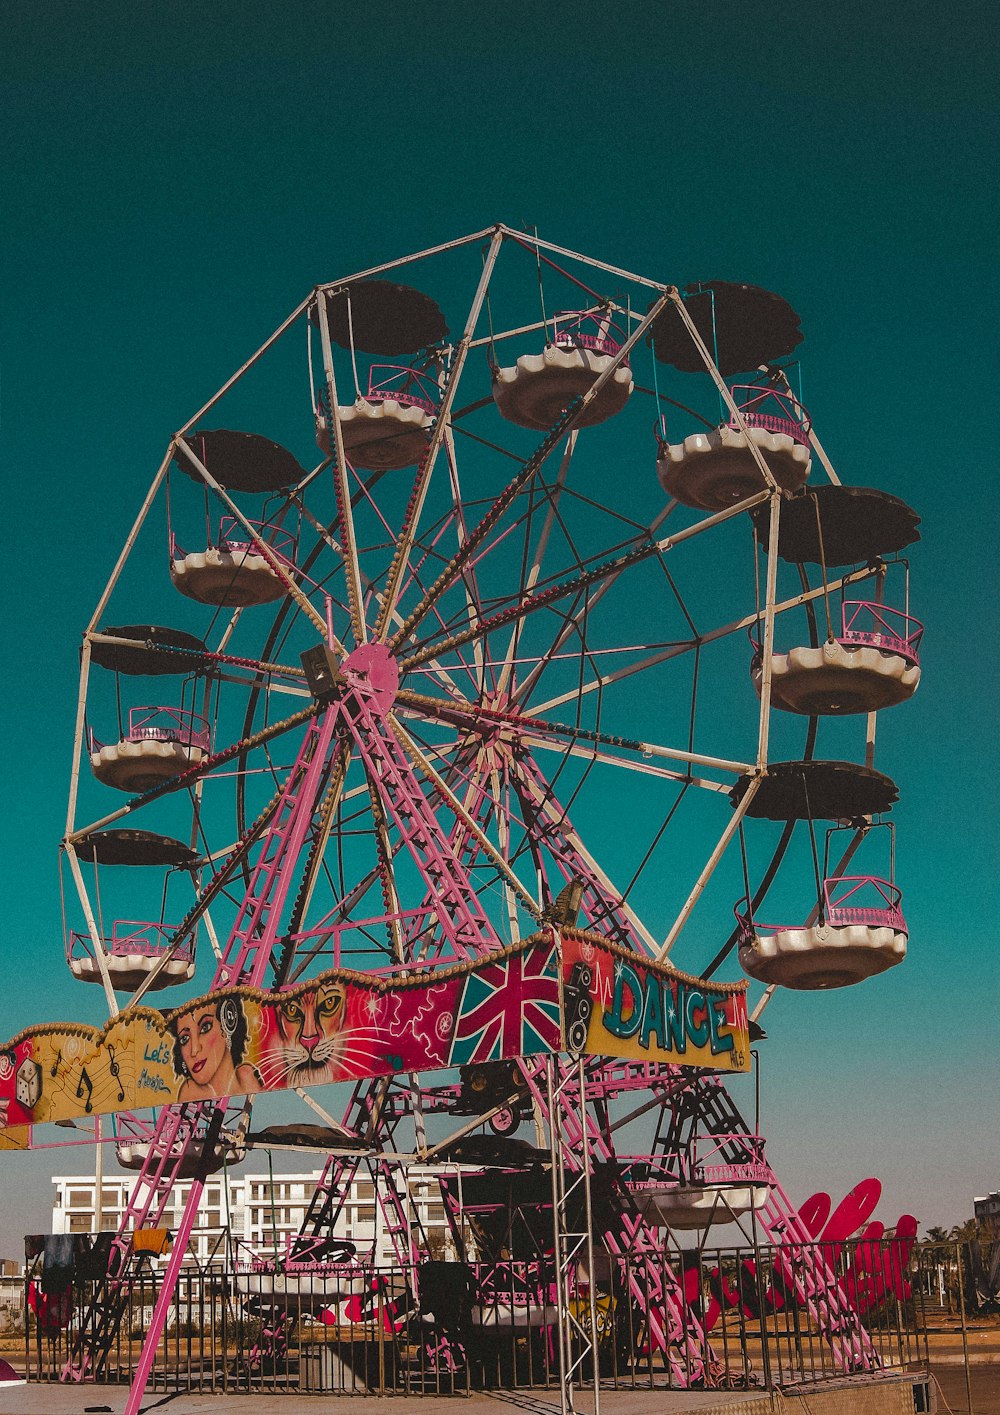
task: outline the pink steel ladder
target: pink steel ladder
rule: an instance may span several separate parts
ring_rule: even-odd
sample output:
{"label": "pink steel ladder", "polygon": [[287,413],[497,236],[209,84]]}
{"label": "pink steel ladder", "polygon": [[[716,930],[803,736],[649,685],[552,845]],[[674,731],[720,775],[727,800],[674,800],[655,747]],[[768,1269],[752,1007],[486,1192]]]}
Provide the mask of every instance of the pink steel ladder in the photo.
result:
{"label": "pink steel ladder", "polygon": [[[175,1177],[185,1157],[204,1135],[202,1155],[173,1245],[125,1409],[127,1415],[135,1415],[145,1389],[168,1312],[228,1103],[221,1100],[163,1108],[113,1244],[108,1274],[85,1317],[60,1379],[78,1381],[101,1372],[129,1296],[133,1232],[144,1225],[157,1226],[167,1207]],[[272,953],[295,862],[308,833],[338,719],[338,710],[331,706],[310,723],[295,762],[289,774],[251,876],[251,882],[213,980],[212,991],[234,985],[259,986]]]}

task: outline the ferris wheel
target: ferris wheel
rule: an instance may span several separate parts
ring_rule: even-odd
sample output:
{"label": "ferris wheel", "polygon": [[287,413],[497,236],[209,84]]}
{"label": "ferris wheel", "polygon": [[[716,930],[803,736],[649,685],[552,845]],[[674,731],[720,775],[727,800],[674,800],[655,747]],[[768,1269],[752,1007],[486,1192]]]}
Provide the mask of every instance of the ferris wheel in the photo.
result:
{"label": "ferris wheel", "polygon": [[[797,377],[798,317],[779,295],[720,279],[679,290],[502,226],[318,287],[171,441],[85,635],[64,863],[72,879],[65,945],[73,976],[103,988],[112,1013],[180,983],[197,994],[240,985],[296,992],[285,1037],[295,1086],[337,1079],[337,1016],[302,986],[330,968],[397,977],[502,951],[547,925],[581,929],[700,977],[739,963],[753,982],[756,1018],[775,989],[852,985],[901,961],[908,936],[890,849],[896,785],[874,766],[876,712],[905,702],[918,687],[921,625],[910,613],[907,550],[919,523],[906,503],[878,490],[842,486],[805,409]],[[502,1138],[534,1123],[578,1174],[601,1161],[618,1167],[597,1226],[611,1255],[653,1253],[658,1234],[752,1211],[773,1239],[807,1232],[718,1076],[611,1062],[551,1071],[526,1059],[359,1085],[332,1125],[370,1147],[427,1153],[483,1124]],[[121,1122],[119,1158],[140,1171],[111,1279],[125,1271],[128,1229],[155,1217],[169,1183],[243,1155],[249,1108],[204,1101],[194,1071],[186,1104]],[[679,1374],[704,1369],[705,1336],[663,1267],[648,1327]],[[642,1168],[594,1115],[642,1091],[661,1118]],[[302,1241],[329,1231],[354,1160],[329,1160]],[[775,878],[802,882],[795,922],[765,926],[761,906]],[[72,1375],[95,1369],[112,1320],[98,1311],[84,1332]],[[821,756],[823,731],[837,718],[856,728],[854,760]],[[707,1139],[741,1182],[705,1184],[692,1157]],[[864,1358],[864,1334],[824,1307],[834,1338]],[[412,1240],[396,1203],[391,1217],[403,1262]]]}

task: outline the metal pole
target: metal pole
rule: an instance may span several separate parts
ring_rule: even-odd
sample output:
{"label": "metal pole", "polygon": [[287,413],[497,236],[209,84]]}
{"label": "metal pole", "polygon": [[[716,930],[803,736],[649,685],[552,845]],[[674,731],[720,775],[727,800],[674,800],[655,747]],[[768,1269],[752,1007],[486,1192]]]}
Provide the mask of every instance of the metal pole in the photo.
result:
{"label": "metal pole", "polygon": [[325,639],[326,635],[326,622],[314,608],[279,558],[269,551],[269,547],[262,540],[242,511],[212,475],[181,434],[177,434],[175,443],[208,486],[216,493],[248,534],[252,542],[262,551],[268,566],[284,584],[287,591],[296,601]]}
{"label": "metal pole", "polygon": [[[867,833],[867,829],[859,829],[855,833],[835,869],[835,876],[839,876],[850,862]],[[750,1020],[756,1022],[762,1014],[775,992],[777,985],[772,983],[768,985],[750,1016]],[[814,925],[819,916],[819,901],[810,914],[804,926],[808,928]]]}
{"label": "metal pole", "polygon": [[[809,439],[812,449],[816,454],[827,473],[832,485],[841,485],[840,479],[832,465],[813,428],[810,425]],[[778,369],[783,386],[789,395],[799,403],[792,389],[784,369]]]}
{"label": "metal pole", "polygon": [[307,307],[311,296],[307,296],[258,349],[222,386],[211,399],[183,424],[179,431],[179,436],[185,435],[225,394],[245,374],[300,316]]}
{"label": "metal pole", "polygon": [[[539,704],[533,704],[533,713],[539,715],[567,702],[577,703],[582,697],[612,683],[706,645],[750,626],[759,621],[759,610],[682,643],[670,645],[656,653],[625,668],[588,680],[581,685]],[[775,604],[775,615],[781,614],[811,601],[827,592],[823,586]],[[874,572],[871,567],[865,567],[831,583],[828,588],[831,592],[872,576]],[[761,493],[752,503],[757,504],[767,498],[767,493]]]}
{"label": "metal pole", "polygon": [[176,1289],[179,1275],[202,1196],[209,1157],[221,1132],[221,1123],[227,1102],[223,1100],[214,1102],[215,1111],[204,1142],[204,1157],[198,1174],[193,1178],[181,1221],[175,1234],[173,1246],[126,1402],[123,1415],[139,1415],[140,1407],[154,1362],[158,1345]]}
{"label": "metal pole", "polygon": [[781,497],[779,492],[773,492],[770,503],[769,532],[765,600],[764,632],[762,647],[759,732],[757,758],[758,769],[766,770],[769,738],[775,611],[777,575],[779,523]]}
{"label": "metal pole", "polygon": [[318,291],[316,298],[317,317],[320,331],[321,351],[327,390],[330,448],[334,460],[333,475],[340,511],[344,566],[351,620],[356,644],[361,645],[367,641],[367,628],[364,616],[364,602],[354,528],[349,482],[329,328],[327,295]]}
{"label": "metal pole", "polygon": [[530,237],[503,225],[501,230],[517,243],[530,249],[538,247],[577,261],[585,265],[634,282],[650,289],[666,292],[672,287],[609,264],[546,241],[534,235]]}
{"label": "metal pole", "polygon": [[545,1059],[551,1176],[553,1234],[553,1252],[557,1305],[557,1327],[560,1386],[560,1404],[562,1415],[571,1415],[572,1407],[568,1391],[570,1354],[567,1348],[569,1340],[568,1328],[569,1318],[566,1306],[563,1267],[564,1256],[561,1229],[562,1160],[559,1114],[556,1108],[554,1078],[555,1058],[551,1056]]}
{"label": "metal pole", "polygon": [[86,712],[86,702],[92,651],[91,639],[87,634],[84,638],[81,654],[81,665],[76,718],[74,734],[73,757],[66,820],[66,836],[72,834],[74,827],[80,775],[84,748],[84,735]]}
{"label": "metal pole", "polygon": [[386,583],[376,625],[376,638],[383,639],[397,605],[436,458],[449,422],[451,409],[469,350],[470,343],[484,302],[503,238],[502,232],[498,228],[494,233],[464,330],[448,375],[448,380],[437,416],[434,431],[418,473],[399,544]]}
{"label": "metal pole", "polygon": [[737,405],[696,327],[679,292],[673,289],[670,296],[725,405],[746,440],[747,448],[761,473],[767,486],[772,493],[778,491],[779,487],[760,449],[750,435],[750,430],[743,413]]}
{"label": "metal pole", "polygon": [[506,231],[506,227],[495,225],[436,246],[342,277],[335,281],[326,282],[316,287],[319,292],[335,291],[346,284],[380,274],[464,246],[493,235],[497,230]]}
{"label": "metal pole", "polygon": [[667,956],[734,835],[763,780],[763,776],[757,776],[751,780],[747,789],[739,803],[734,810],[731,818],[662,945],[655,954],[656,961],[662,961]]}
{"label": "metal pole", "polygon": [[580,1104],[581,1146],[586,1233],[585,1238],[585,1251],[588,1275],[588,1295],[594,1396],[594,1415],[600,1415],[600,1391],[599,1340],[595,1283],[596,1276],[594,1259],[590,1151],[586,1109],[586,1077],[584,1056],[582,1052],[577,1061],[577,1081]]}
{"label": "metal pole", "polygon": [[[562,413],[532,455],[495,499],[491,507],[471,531],[461,549],[454,554],[437,579],[426,591],[421,601],[410,613],[389,644],[395,650],[400,649],[420,622],[426,617],[445,591],[449,589],[468,561],[524,489],[537,475],[563,435],[580,425],[583,414],[628,358],[633,348],[666,304],[668,298],[665,294],[650,310],[585,393]],[[417,655],[403,661],[403,668],[409,668],[422,659]],[[457,635],[448,641],[451,648],[466,640]],[[655,546],[643,549],[643,555],[653,553]]]}
{"label": "metal pole", "polygon": [[960,1315],[967,1396],[968,1415],[974,1415],[973,1407],[968,1336],[964,1295],[964,1277],[960,1242],[955,1244],[956,1253]]}
{"label": "metal pole", "polygon": [[72,842],[66,840],[64,847],[95,953],[95,959],[98,965],[109,1011],[109,1016],[113,1018],[118,1016],[120,1011],[111,981],[107,963],[103,937],[99,931],[83,878],[75,848]]}
{"label": "metal pole", "polygon": [[516,791],[530,800],[539,820],[561,833],[566,842],[584,863],[590,875],[610,897],[618,901],[618,906],[630,925],[643,940],[654,956],[658,945],[654,936],[616,888],[608,875],[604,872],[590,853],[562,810],[553,805],[547,784],[531,758],[512,757],[509,761]]}
{"label": "metal pole", "polygon": [[542,906],[530,894],[477,823],[454,794],[405,730],[394,714],[390,713],[387,718],[390,728],[417,769],[431,784],[443,802],[474,838],[484,853],[517,895],[523,905],[536,920],[542,920]]}
{"label": "metal pole", "polygon": [[94,1116],[95,1136],[95,1229],[99,1235],[103,1225],[103,1163],[102,1140],[102,1118],[99,1114]]}
{"label": "metal pole", "polygon": [[87,626],[85,632],[92,632],[104,611],[123,568],[128,558],[169,466],[172,455],[172,445],[168,449],[150,488],[141,506],[138,514],[109,579]]}

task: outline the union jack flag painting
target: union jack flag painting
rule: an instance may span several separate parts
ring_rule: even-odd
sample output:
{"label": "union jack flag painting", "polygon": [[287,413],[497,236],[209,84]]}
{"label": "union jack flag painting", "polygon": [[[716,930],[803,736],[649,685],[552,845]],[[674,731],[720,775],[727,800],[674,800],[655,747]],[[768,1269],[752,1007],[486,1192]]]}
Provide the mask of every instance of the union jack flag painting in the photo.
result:
{"label": "union jack flag painting", "polygon": [[467,977],[458,1009],[449,1064],[455,1066],[555,1051],[560,1049],[559,954],[549,939],[529,949],[478,967]]}

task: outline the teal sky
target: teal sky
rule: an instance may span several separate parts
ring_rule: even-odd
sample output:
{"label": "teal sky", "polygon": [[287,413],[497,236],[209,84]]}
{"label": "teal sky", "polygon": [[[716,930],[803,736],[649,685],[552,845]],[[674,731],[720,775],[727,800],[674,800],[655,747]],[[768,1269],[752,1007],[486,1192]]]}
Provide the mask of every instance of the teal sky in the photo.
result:
{"label": "teal sky", "polygon": [[[770,1157],[796,1199],[821,1186],[840,1194],[868,1172],[886,1180],[885,1221],[908,1209],[929,1225],[969,1216],[973,1195],[1000,1185],[1000,1027],[995,830],[997,262],[995,12],[989,5],[673,5],[384,3],[366,12],[343,4],[7,2],[0,17],[3,309],[0,318],[0,423],[6,504],[4,903],[0,1038],[41,1017],[100,1017],[99,992],[72,984],[62,961],[55,859],[64,819],[79,635],[168,439],[316,283],[502,220],[660,280],[729,277],[781,291],[802,316],[805,399],[843,480],[896,492],[921,513],[923,541],[914,554],[914,610],[927,623],[924,682],[914,703],[885,717],[878,764],[900,783],[898,876],[912,933],[906,965],[865,986],[832,995],[783,995],[768,1011],[762,1110]],[[19,1233],[48,1226],[47,1174],[84,1166],[88,1153],[8,1159],[0,1253],[17,1253]]]}

